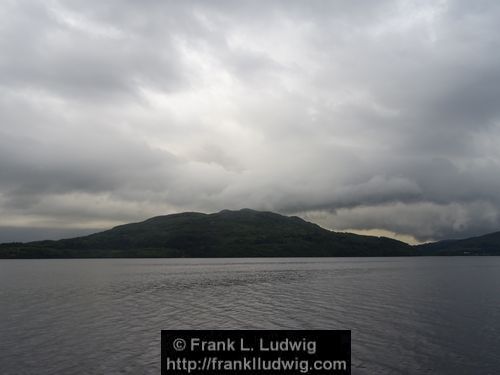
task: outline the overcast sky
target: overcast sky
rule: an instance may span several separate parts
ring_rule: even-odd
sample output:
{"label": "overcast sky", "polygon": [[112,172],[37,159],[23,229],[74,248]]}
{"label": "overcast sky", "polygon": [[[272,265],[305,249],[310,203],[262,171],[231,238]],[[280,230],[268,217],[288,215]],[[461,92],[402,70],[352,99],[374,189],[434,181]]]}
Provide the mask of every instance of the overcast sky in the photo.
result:
{"label": "overcast sky", "polygon": [[52,238],[89,232],[158,215],[184,211],[212,212],[246,207],[298,215],[331,229],[367,233],[384,233],[415,242],[471,236],[500,229],[500,1],[293,1],[218,1],[90,0],[42,1],[2,0],[0,8],[0,242]]}

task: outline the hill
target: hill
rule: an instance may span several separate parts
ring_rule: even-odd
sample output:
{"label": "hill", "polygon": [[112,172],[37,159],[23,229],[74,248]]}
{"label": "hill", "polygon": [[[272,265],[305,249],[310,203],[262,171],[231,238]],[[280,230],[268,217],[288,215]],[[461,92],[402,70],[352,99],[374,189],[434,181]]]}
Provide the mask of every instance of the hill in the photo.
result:
{"label": "hill", "polygon": [[237,211],[224,210],[213,214],[207,214],[191,212],[155,217],[142,222],[123,225],[98,233],[86,236],[54,241],[40,241],[25,243],[0,244],[0,258],[105,258],[122,257],[126,258],[143,257],[311,257],[340,256],[399,256],[416,255],[414,248],[402,242],[384,237],[365,236],[348,233],[340,233],[327,230],[297,217],[289,217],[270,212],[264,212],[245,209]]}
{"label": "hill", "polygon": [[500,255],[500,231],[476,237],[458,240],[447,240],[416,246],[416,249],[424,255]]}

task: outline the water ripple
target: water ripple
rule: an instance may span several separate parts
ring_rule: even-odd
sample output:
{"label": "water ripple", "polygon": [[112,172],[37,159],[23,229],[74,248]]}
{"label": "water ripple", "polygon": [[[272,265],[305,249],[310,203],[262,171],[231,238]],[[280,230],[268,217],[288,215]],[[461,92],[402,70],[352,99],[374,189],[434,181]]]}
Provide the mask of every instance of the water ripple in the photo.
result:
{"label": "water ripple", "polygon": [[500,354],[491,348],[500,348],[500,258],[474,258],[228,259],[50,260],[0,261],[0,365],[3,374],[159,374],[160,329],[352,329],[353,374],[496,374],[500,364]]}

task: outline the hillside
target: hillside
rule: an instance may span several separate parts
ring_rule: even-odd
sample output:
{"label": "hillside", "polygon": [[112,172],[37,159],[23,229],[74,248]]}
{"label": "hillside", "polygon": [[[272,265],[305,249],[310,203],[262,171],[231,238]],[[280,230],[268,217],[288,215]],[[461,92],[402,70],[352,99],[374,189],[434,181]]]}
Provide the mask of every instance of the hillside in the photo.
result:
{"label": "hillside", "polygon": [[123,257],[127,258],[142,257],[305,257],[344,256],[395,256],[416,255],[414,248],[402,242],[387,238],[332,232],[296,217],[289,217],[270,212],[264,212],[245,209],[237,211],[224,210],[215,214],[189,213],[175,214],[155,217],[142,222],[123,225],[98,233],[86,236],[55,241],[41,241],[25,243],[0,244],[0,258],[102,258]]}
{"label": "hillside", "polygon": [[476,237],[458,240],[446,240],[422,245],[416,246],[417,250],[425,255],[500,255],[500,231]]}

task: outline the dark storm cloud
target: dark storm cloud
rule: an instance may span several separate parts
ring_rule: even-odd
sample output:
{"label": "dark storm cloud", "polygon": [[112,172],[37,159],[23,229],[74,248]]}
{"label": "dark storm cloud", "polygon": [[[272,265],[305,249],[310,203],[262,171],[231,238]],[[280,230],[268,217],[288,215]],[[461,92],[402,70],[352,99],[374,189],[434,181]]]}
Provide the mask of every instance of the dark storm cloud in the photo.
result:
{"label": "dark storm cloud", "polygon": [[176,211],[250,207],[303,215],[334,229],[385,230],[426,240],[482,233],[500,228],[500,69],[499,6],[496,2],[436,1],[308,1],[140,1],[69,1],[5,1],[0,7],[0,203],[3,227],[49,228],[97,228]]}

